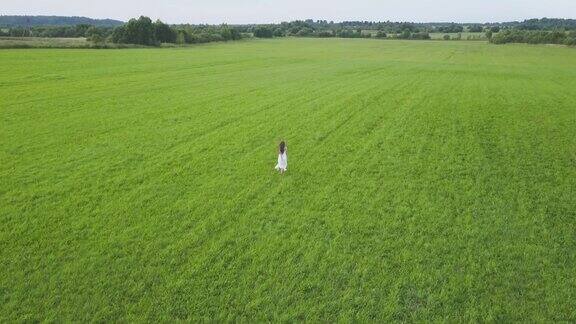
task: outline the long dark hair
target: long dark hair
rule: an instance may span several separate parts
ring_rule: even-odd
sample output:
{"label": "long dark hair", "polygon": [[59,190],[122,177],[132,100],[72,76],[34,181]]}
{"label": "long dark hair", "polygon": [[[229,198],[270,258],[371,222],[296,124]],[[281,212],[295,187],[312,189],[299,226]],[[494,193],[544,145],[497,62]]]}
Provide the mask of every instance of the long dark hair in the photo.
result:
{"label": "long dark hair", "polygon": [[283,141],[281,141],[279,145],[279,150],[282,155],[285,152],[286,146],[285,142]]}

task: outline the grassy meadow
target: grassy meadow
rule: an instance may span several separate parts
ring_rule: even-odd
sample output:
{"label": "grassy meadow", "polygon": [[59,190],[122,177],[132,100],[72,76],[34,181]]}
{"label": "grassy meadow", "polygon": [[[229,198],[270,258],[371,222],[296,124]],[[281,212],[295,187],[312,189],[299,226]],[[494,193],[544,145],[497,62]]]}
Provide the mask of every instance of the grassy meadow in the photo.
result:
{"label": "grassy meadow", "polygon": [[0,49],[11,48],[38,48],[36,47],[45,48],[79,48],[83,47],[88,48],[92,46],[92,43],[86,40],[86,38],[55,38],[33,37],[0,37]]}
{"label": "grassy meadow", "polygon": [[[145,48],[147,46],[131,44],[119,44],[108,42],[101,44],[97,44],[84,38],[66,38],[44,37],[4,37],[0,36],[0,49],[17,49],[40,48],[61,49],[82,48],[86,49],[91,48],[121,49],[134,48]],[[161,44],[162,47],[175,47],[175,44]]]}
{"label": "grassy meadow", "polygon": [[[575,321],[576,317],[576,49],[562,47],[518,45],[495,46],[483,42],[387,41],[355,39],[298,39],[291,38],[202,45],[184,48],[103,50],[77,49],[0,50],[0,321],[170,321],[174,320],[319,321]],[[288,144],[288,172],[282,176],[274,172],[278,142],[283,138]]]}

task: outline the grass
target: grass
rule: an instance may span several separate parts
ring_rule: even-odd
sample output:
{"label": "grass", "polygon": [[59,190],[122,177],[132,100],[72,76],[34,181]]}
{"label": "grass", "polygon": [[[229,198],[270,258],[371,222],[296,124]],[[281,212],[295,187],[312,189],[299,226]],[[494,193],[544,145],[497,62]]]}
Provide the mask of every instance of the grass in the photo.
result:
{"label": "grass", "polygon": [[0,49],[5,48],[87,48],[92,46],[92,43],[86,40],[86,38],[54,38],[32,37],[0,37]]}
{"label": "grass", "polygon": [[[343,39],[282,39],[213,44],[187,48],[104,51],[88,50],[0,50],[0,322],[32,320],[61,321],[284,320],[337,321],[576,321],[576,51],[570,48],[520,45],[493,46],[482,42],[386,41]],[[278,140],[288,141],[289,170],[283,177],[273,171]]]}
{"label": "grass", "polygon": [[[2,37],[0,39],[0,49],[36,48],[67,49],[86,48],[111,49],[144,48],[148,47],[146,46],[131,44],[119,44],[107,42],[105,43],[99,44],[89,41],[85,38],[58,38],[36,37]],[[175,44],[162,44],[163,47],[175,47]]]}

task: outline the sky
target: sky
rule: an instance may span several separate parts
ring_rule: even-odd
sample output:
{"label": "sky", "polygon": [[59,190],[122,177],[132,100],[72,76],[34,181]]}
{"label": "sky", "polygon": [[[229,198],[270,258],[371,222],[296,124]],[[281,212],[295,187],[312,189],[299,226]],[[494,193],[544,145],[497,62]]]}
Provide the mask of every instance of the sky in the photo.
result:
{"label": "sky", "polygon": [[502,22],[546,17],[555,18],[576,18],[576,0],[392,0],[214,0],[86,0],[82,1],[66,0],[2,0],[0,6],[0,15],[45,15],[84,16],[94,18],[109,18],[123,20],[143,15],[169,23],[190,23],[194,24],[205,23],[215,24],[224,23],[234,24],[247,23],[270,23],[303,19],[321,19],[337,21],[352,20],[385,21],[442,22]]}

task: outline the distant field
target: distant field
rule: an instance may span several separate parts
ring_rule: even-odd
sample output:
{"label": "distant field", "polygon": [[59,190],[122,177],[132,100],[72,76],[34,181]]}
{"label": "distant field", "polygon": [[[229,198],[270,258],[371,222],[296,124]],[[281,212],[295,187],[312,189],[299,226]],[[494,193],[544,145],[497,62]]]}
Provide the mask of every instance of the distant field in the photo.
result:
{"label": "distant field", "polygon": [[13,48],[50,47],[60,48],[73,47],[90,47],[91,43],[84,38],[54,38],[32,37],[0,37],[0,48]]}
{"label": "distant field", "polygon": [[[522,321],[576,321],[576,50],[572,48],[516,45],[495,46],[482,42],[385,41],[354,39],[299,39],[287,38],[168,49],[103,50],[0,50],[0,321],[112,322],[193,320],[298,321]],[[288,142],[289,168],[284,177],[275,173],[276,145],[281,138]]]}
{"label": "distant field", "polygon": [[[59,49],[68,48],[92,48],[96,45],[85,38],[58,38],[36,37],[0,37],[0,49],[29,48],[55,48]],[[120,48],[145,48],[145,46],[130,44],[123,44],[107,43],[103,45],[101,44],[97,46],[115,49]],[[162,44],[163,47],[174,47],[177,45],[171,44]]]}

